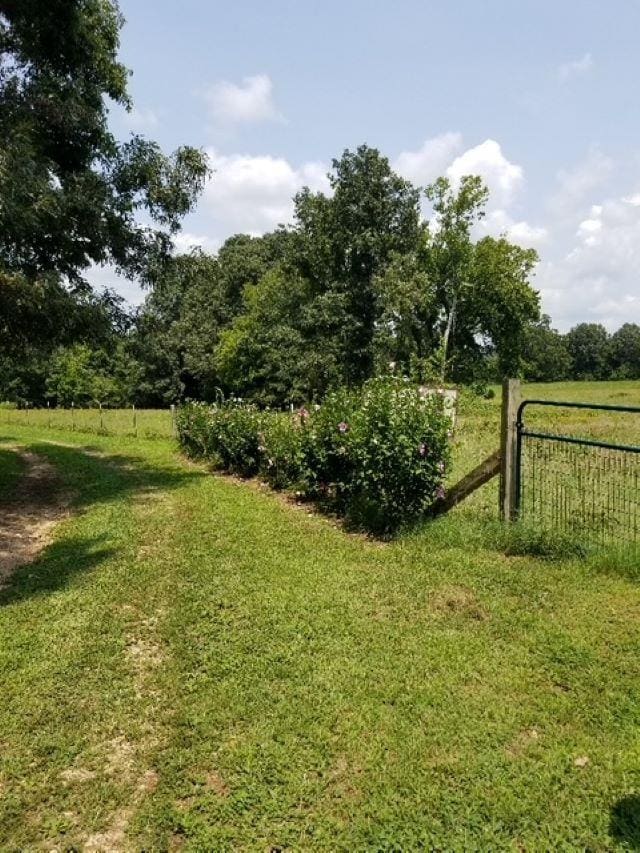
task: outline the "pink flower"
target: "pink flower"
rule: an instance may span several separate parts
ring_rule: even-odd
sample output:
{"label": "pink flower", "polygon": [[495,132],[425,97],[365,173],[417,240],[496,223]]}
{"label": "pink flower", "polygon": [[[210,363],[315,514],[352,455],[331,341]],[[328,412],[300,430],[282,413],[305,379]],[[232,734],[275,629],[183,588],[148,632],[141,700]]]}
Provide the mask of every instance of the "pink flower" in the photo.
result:
{"label": "pink flower", "polygon": [[436,491],[436,497],[438,500],[442,500],[446,497],[446,493],[444,488],[440,485]]}
{"label": "pink flower", "polygon": [[427,447],[425,443],[421,443],[418,448],[418,452],[421,457],[425,456],[427,452]]}
{"label": "pink flower", "polygon": [[349,430],[349,425],[345,422],[343,421],[338,424],[338,429],[341,434],[346,434]]}
{"label": "pink flower", "polygon": [[440,474],[441,472],[441,474],[445,472],[445,465],[444,461],[440,461],[437,467]]}
{"label": "pink flower", "polygon": [[309,412],[304,406],[299,409],[299,416],[302,421],[304,421],[309,416]]}

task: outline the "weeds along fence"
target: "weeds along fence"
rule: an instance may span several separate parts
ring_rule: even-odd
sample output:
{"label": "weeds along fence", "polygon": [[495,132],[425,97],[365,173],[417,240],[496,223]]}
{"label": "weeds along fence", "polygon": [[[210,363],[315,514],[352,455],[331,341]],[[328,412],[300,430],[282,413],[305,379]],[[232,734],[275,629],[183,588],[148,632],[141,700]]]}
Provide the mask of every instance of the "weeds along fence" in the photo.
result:
{"label": "weeds along fence", "polygon": [[72,407],[68,408],[8,408],[0,407],[0,422],[5,426],[28,426],[98,435],[136,437],[151,439],[170,438],[175,435],[175,409],[139,409],[134,407],[115,409],[105,407],[89,408]]}

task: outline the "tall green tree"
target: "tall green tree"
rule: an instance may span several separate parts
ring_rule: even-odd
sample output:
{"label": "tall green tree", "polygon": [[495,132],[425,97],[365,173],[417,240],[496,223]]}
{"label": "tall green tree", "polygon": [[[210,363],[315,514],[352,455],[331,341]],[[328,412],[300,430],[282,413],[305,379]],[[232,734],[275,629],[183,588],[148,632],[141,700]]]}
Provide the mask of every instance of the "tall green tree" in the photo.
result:
{"label": "tall green tree", "polygon": [[536,382],[547,382],[564,380],[571,376],[572,360],[567,345],[565,337],[551,327],[551,318],[547,315],[543,315],[539,321],[525,326],[521,343],[522,374],[526,379]]}
{"label": "tall green tree", "polygon": [[500,376],[519,375],[522,365],[522,336],[527,325],[538,320],[540,315],[539,295],[531,286],[530,279],[538,258],[534,249],[525,249],[502,238],[485,237],[474,246],[470,289],[462,297],[458,326],[460,331],[465,331],[467,346],[473,347],[479,338],[490,342],[497,355]]}
{"label": "tall green tree", "polygon": [[473,245],[471,239],[471,228],[484,217],[484,209],[489,195],[488,190],[478,176],[465,176],[457,192],[452,187],[449,179],[441,177],[428,187],[425,193],[433,208],[434,218],[430,233],[431,237],[427,256],[427,272],[435,291],[440,310],[440,380],[445,382],[451,345],[459,315],[463,309],[463,303],[473,297],[472,293]]}
{"label": "tall green tree", "polygon": [[612,374],[615,378],[636,379],[640,378],[640,325],[631,323],[624,323],[609,339],[609,363]]}
{"label": "tall green tree", "polygon": [[419,191],[392,171],[387,159],[374,149],[362,144],[356,151],[346,150],[340,159],[333,161],[329,179],[332,195],[312,194],[307,188],[297,195],[295,201],[297,243],[296,247],[297,263],[303,276],[310,282],[314,293],[334,292],[342,297],[345,311],[343,362],[344,378],[347,383],[358,383],[372,375],[375,355],[374,338],[379,312],[376,280],[384,271],[394,256],[416,250],[423,230],[420,220]]}
{"label": "tall green tree", "polygon": [[[6,271],[19,272],[31,280],[48,273],[58,273],[73,282],[81,279],[82,271],[92,264],[110,262],[127,274],[145,276],[153,264],[166,255],[181,219],[193,206],[208,171],[204,154],[190,147],[179,148],[172,156],[164,155],[157,144],[137,136],[121,144],[108,129],[108,101],[131,108],[127,87],[128,71],[117,59],[120,30],[123,20],[115,0],[0,0],[0,131],[3,141],[0,157],[0,263]],[[137,214],[144,212],[148,225],[141,224]]]}
{"label": "tall green tree", "polygon": [[581,323],[572,328],[566,335],[566,344],[572,360],[572,376],[577,379],[607,379],[609,372],[608,360],[609,350],[609,336],[606,330],[601,324],[589,323]]}

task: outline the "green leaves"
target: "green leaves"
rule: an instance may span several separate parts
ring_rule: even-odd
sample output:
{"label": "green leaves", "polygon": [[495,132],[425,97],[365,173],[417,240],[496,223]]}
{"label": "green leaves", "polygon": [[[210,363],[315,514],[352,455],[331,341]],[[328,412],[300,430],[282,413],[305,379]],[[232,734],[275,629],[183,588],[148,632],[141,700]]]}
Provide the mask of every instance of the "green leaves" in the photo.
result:
{"label": "green leaves", "polygon": [[[108,99],[130,107],[126,86],[129,71],[118,62],[119,32],[123,22],[117,4],[111,0],[28,0],[18,3],[5,1],[0,3],[0,49],[4,58],[0,92],[0,132],[5,143],[0,158],[0,262],[6,269],[34,277],[51,271],[76,282],[91,263],[111,262],[127,274],[148,277],[148,268],[170,249],[170,236],[178,230],[180,220],[193,206],[208,172],[205,154],[187,146],[166,157],[156,144],[136,137],[121,145],[108,130]],[[144,210],[153,224],[142,227],[135,217]]]}

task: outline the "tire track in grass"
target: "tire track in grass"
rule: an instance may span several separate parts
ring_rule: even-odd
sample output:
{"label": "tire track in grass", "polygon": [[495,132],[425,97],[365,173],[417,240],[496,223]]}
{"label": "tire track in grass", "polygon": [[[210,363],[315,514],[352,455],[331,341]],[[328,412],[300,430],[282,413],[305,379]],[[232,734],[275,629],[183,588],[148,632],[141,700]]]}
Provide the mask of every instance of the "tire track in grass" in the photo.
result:
{"label": "tire track in grass", "polygon": [[19,456],[24,466],[24,471],[12,496],[0,504],[0,588],[6,583],[9,577],[16,569],[33,561],[52,540],[53,527],[70,514],[71,493],[62,489],[60,478],[54,466],[40,455],[12,446],[11,450]]}

